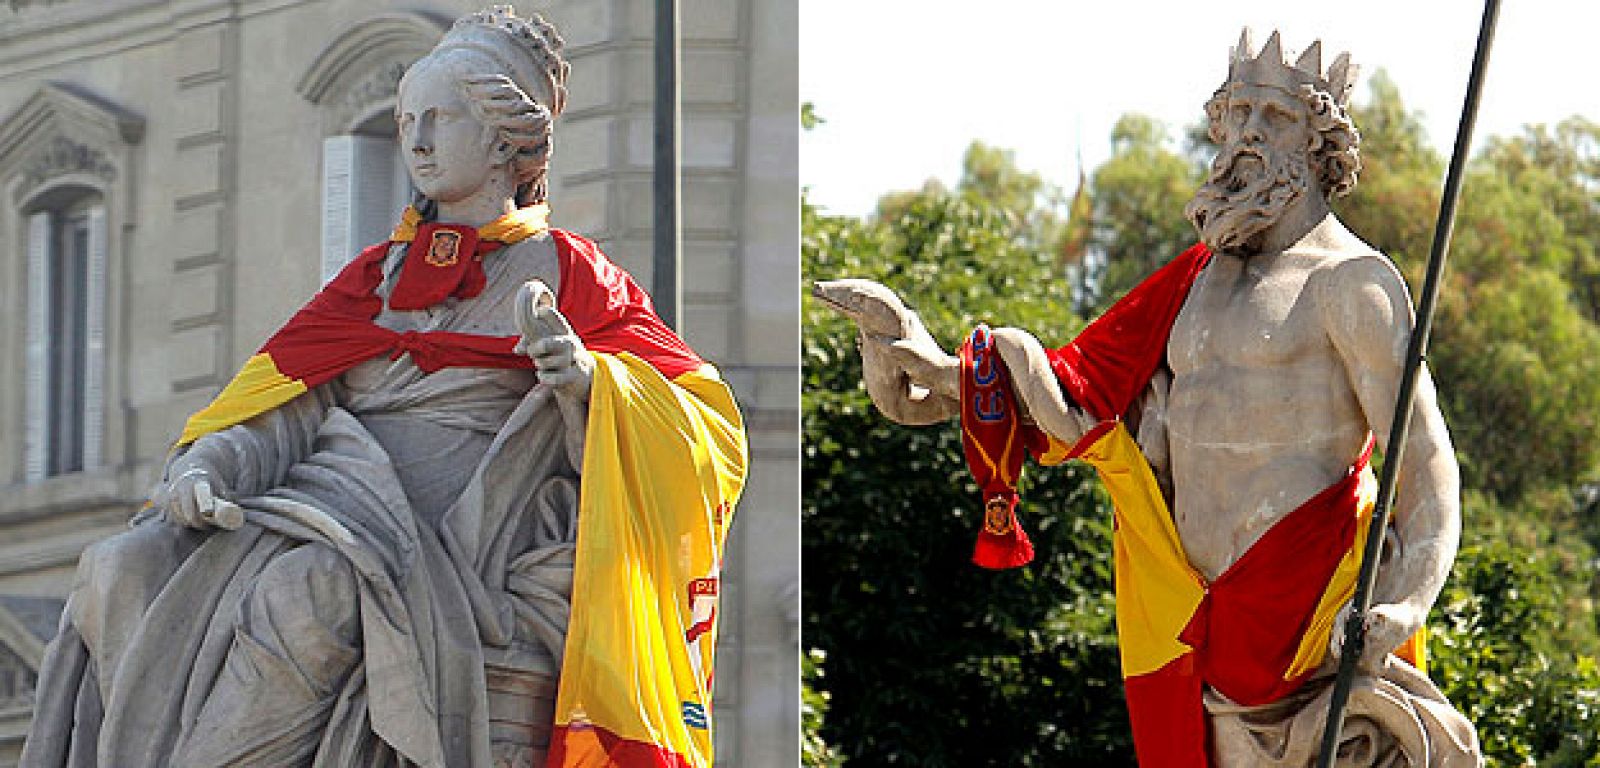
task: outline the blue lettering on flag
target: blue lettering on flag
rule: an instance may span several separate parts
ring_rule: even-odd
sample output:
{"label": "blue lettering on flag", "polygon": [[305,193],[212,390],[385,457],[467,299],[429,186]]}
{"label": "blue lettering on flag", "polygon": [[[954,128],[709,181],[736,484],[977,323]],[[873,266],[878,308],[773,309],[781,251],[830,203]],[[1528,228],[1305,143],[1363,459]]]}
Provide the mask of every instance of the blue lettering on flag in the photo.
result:
{"label": "blue lettering on flag", "polygon": [[995,422],[1003,420],[1006,416],[1006,411],[1001,392],[996,391],[987,393],[981,392],[975,394],[973,406],[975,415],[978,420],[984,422]]}
{"label": "blue lettering on flag", "polygon": [[705,730],[709,727],[708,717],[703,706],[697,703],[685,701],[682,705],[682,717],[687,727]]}

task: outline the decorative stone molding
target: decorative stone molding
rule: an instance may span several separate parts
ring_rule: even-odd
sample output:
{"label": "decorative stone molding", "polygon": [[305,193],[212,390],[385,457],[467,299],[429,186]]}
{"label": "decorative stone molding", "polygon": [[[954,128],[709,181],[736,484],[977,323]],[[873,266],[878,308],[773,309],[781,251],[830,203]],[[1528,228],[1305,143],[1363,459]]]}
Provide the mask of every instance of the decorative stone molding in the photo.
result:
{"label": "decorative stone molding", "polygon": [[31,707],[37,673],[43,657],[46,644],[54,634],[52,630],[59,618],[62,607],[61,600],[0,595],[0,710]]}
{"label": "decorative stone molding", "polygon": [[48,82],[0,125],[0,158],[13,154],[16,142],[31,138],[30,130],[57,121],[82,129],[96,140],[135,144],[143,138],[144,118],[110,101],[72,84],[60,82]]}
{"label": "decorative stone molding", "polygon": [[396,59],[381,66],[345,92],[334,106],[339,114],[359,115],[369,110],[374,105],[393,98],[397,95],[398,84],[410,64],[410,60]]}
{"label": "decorative stone molding", "polygon": [[24,707],[32,703],[37,672],[26,665],[15,655],[0,646],[0,709],[7,709],[15,707]]}
{"label": "decorative stone molding", "polygon": [[51,6],[63,5],[73,1],[71,0],[8,0],[6,4],[7,8],[14,12],[26,12],[34,9]]}
{"label": "decorative stone molding", "polygon": [[370,113],[373,107],[393,98],[400,78],[410,64],[430,51],[450,25],[449,18],[421,12],[395,12],[382,14],[359,22],[338,33],[316,58],[298,81],[295,89],[307,100],[325,108],[324,132],[329,135],[347,132],[354,121]]}
{"label": "decorative stone molding", "polygon": [[95,176],[107,182],[114,181],[117,171],[103,153],[75,141],[65,136],[59,135],[53,138],[50,143],[38,151],[21,172],[22,185],[26,188],[42,186],[45,182],[60,176],[77,173],[84,173]]}
{"label": "decorative stone molding", "polygon": [[131,112],[72,85],[51,82],[46,84],[0,125],[0,178],[11,184],[15,195],[27,196],[52,179],[65,175],[82,174],[98,179],[101,185],[109,186],[119,178],[119,169],[128,165],[128,148],[143,139],[144,119]]}

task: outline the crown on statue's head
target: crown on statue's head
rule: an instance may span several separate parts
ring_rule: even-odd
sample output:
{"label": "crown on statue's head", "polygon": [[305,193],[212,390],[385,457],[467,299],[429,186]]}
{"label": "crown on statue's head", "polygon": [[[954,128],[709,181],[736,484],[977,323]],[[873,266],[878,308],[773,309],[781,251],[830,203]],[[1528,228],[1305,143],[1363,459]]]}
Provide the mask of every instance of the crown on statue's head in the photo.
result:
{"label": "crown on statue's head", "polygon": [[435,50],[454,48],[475,49],[510,70],[508,74],[518,86],[542,103],[555,115],[564,109],[567,96],[566,83],[571,69],[563,55],[564,41],[554,26],[535,13],[526,18],[518,17],[511,5],[497,5],[459,18],[443,37]]}
{"label": "crown on statue's head", "polygon": [[1352,66],[1348,52],[1339,54],[1325,72],[1322,68],[1321,40],[1315,42],[1291,64],[1281,44],[1279,32],[1274,31],[1259,54],[1254,53],[1250,29],[1246,27],[1242,32],[1238,44],[1230,52],[1229,84],[1247,84],[1278,88],[1293,93],[1299,93],[1301,86],[1309,85],[1328,94],[1341,107],[1347,107],[1358,69]]}

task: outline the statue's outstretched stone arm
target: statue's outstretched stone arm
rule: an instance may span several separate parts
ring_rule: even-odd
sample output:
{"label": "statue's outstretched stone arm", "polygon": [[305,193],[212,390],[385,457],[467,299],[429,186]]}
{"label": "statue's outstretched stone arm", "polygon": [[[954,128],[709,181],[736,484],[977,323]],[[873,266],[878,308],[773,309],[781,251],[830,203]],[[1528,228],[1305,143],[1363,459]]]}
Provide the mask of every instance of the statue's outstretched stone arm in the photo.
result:
{"label": "statue's outstretched stone arm", "polygon": [[916,313],[908,308],[893,291],[876,282],[858,279],[843,279],[815,283],[812,294],[827,306],[851,318],[858,324],[863,360],[863,377],[871,400],[886,417],[898,423],[916,426],[937,423],[959,414],[959,367],[957,359],[943,350],[924,327]]}
{"label": "statue's outstretched stone arm", "polygon": [[[870,280],[844,279],[816,283],[812,294],[828,306],[856,320],[861,332],[864,378],[873,401],[889,419],[905,424],[926,424],[951,418],[959,413],[960,391],[960,360],[940,347],[918,318],[889,288]],[[1001,328],[993,331],[996,347],[1011,374],[1024,413],[1048,433],[1064,442],[1075,442],[1099,421],[1067,400],[1055,378],[1043,345],[1032,334],[1017,328]]]}
{"label": "statue's outstretched stone arm", "polygon": [[[1403,460],[1397,479],[1392,525],[1398,542],[1383,560],[1374,594],[1374,602],[1363,665],[1376,669],[1388,653],[1421,628],[1449,573],[1460,541],[1460,479],[1454,449],[1439,408],[1432,379],[1425,367],[1420,373]],[[1387,259],[1376,253],[1344,262],[1315,277],[1328,337],[1343,362],[1366,419],[1382,445],[1388,444],[1406,350],[1414,322],[1410,302],[1400,275]],[[1333,650],[1338,654],[1344,635],[1342,614],[1332,636]]]}
{"label": "statue's outstretched stone arm", "polygon": [[1029,332],[1018,328],[1005,327],[993,330],[994,344],[1012,378],[1017,395],[1026,415],[1049,435],[1069,444],[1075,443],[1101,421],[1073,403],[1065,396],[1051,367],[1047,353],[1041,342]]}

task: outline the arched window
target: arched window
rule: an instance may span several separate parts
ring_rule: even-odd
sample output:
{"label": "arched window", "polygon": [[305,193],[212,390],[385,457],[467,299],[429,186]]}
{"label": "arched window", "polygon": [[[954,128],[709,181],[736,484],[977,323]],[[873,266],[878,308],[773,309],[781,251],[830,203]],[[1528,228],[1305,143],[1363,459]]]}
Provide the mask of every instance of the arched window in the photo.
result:
{"label": "arched window", "polygon": [[21,321],[1,331],[0,348],[20,351],[4,355],[7,363],[23,369],[23,388],[0,403],[0,424],[21,434],[21,446],[0,449],[8,476],[19,463],[23,482],[104,469],[126,458],[119,453],[106,454],[126,424],[111,405],[121,396],[108,373],[118,362],[110,324],[118,286],[112,266],[133,206],[133,147],[143,138],[143,119],[107,100],[71,84],[49,82],[0,124],[0,263],[12,265],[21,285],[0,285],[0,295],[21,308]]}
{"label": "arched window", "polygon": [[322,281],[327,282],[364,247],[386,239],[397,221],[399,212],[411,201],[414,189],[398,151],[396,124],[393,117],[393,100],[389,99],[348,133],[325,137],[323,148],[323,224]]}
{"label": "arched window", "polygon": [[324,138],[322,150],[322,278],[327,281],[365,246],[386,239],[411,196],[410,181],[400,160],[393,112],[398,82],[408,67],[430,50],[449,26],[449,19],[424,13],[394,12],[368,18],[333,36],[296,85],[300,94],[321,108]]}

